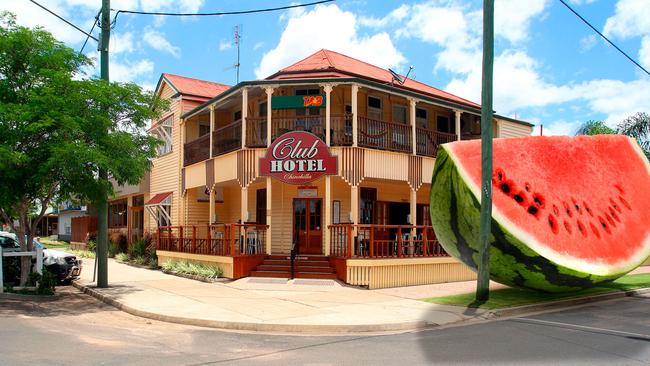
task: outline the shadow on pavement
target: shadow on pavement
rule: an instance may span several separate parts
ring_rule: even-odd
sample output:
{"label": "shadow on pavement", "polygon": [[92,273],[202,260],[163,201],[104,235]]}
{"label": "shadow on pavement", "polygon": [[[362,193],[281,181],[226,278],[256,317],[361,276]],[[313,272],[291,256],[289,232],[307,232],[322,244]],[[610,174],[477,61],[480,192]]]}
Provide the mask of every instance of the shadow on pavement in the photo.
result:
{"label": "shadow on pavement", "polygon": [[64,315],[69,315],[71,316],[115,309],[80,292],[71,286],[61,286],[56,289],[57,296],[53,297],[46,297],[42,299],[12,300],[14,299],[0,299],[0,317],[30,316],[33,317],[50,317]]}

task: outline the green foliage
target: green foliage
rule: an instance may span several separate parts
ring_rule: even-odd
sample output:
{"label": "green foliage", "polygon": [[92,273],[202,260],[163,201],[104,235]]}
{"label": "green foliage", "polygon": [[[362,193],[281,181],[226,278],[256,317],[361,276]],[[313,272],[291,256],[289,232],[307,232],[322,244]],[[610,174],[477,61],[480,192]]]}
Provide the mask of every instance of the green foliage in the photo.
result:
{"label": "green foliage", "polygon": [[53,295],[55,291],[55,287],[58,283],[58,280],[56,276],[45,268],[43,268],[43,273],[42,275],[37,272],[31,272],[28,277],[27,286],[37,286],[37,294],[44,295]]}
{"label": "green foliage", "polygon": [[89,251],[94,252],[96,251],[96,242],[92,240],[89,240],[86,245],[86,249]]}
{"label": "green foliage", "polygon": [[602,121],[590,120],[581,126],[576,133],[576,135],[589,135],[610,134],[616,134],[616,130],[613,129],[608,126]]}
{"label": "green foliage", "polygon": [[143,266],[147,264],[148,262],[148,260],[143,256],[135,256],[132,261],[134,264]]}
{"label": "green foliage", "polygon": [[155,256],[149,258],[148,263],[149,268],[153,269],[157,269],[158,267],[158,261],[157,256]]}
{"label": "green foliage", "polygon": [[[159,141],[145,132],[148,121],[155,119],[169,104],[134,84],[113,83],[85,77],[84,71],[93,66],[90,59],[65,45],[43,29],[18,26],[13,15],[3,12],[0,16],[0,132],[0,183],[0,214],[5,221],[12,222],[15,217],[23,218],[15,228],[23,250],[28,250],[35,224],[44,214],[44,209],[37,212],[36,207],[47,208],[53,201],[74,197],[79,200],[91,202],[111,194],[112,186],[107,180],[96,179],[98,170],[103,169],[120,184],[138,184],[149,167]],[[23,261],[22,282],[26,282],[28,261]]]}
{"label": "green foliage", "polygon": [[116,256],[120,251],[120,250],[119,246],[115,243],[111,241],[109,241],[108,244],[108,257],[111,258],[115,258]]}
{"label": "green foliage", "polygon": [[168,272],[184,274],[197,276],[212,279],[220,277],[223,275],[223,271],[219,267],[213,266],[208,265],[200,263],[195,263],[187,261],[166,261],[162,266],[163,270]]}
{"label": "green foliage", "polygon": [[131,247],[129,248],[129,252],[130,256],[135,258],[138,257],[145,257],[147,254],[147,249],[145,241],[141,239],[138,240],[132,243]]}
{"label": "green foliage", "polygon": [[94,251],[82,250],[72,250],[69,252],[79,258],[85,258],[94,259],[95,257],[95,253]]}
{"label": "green foliage", "polygon": [[115,256],[115,260],[117,260],[119,262],[125,263],[129,261],[129,255],[125,253],[117,253]]}

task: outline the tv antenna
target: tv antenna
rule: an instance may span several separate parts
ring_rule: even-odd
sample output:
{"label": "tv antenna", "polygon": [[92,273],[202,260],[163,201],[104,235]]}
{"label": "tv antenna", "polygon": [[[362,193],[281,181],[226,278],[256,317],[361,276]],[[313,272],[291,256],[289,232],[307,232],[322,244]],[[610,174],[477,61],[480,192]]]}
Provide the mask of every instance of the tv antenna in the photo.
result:
{"label": "tv antenna", "polygon": [[407,80],[409,75],[414,67],[414,66],[411,65],[407,74],[405,77],[400,76],[398,73],[393,70],[389,68],[388,70],[391,74],[392,75],[392,79],[391,83],[395,82],[396,81],[401,85],[403,85],[406,81]]}
{"label": "tv antenna", "polygon": [[236,79],[238,85],[240,76],[239,73],[241,64],[240,63],[240,51],[241,39],[243,30],[242,24],[236,25],[233,29],[233,42],[237,50],[237,59],[236,63],[223,70],[225,71],[230,70],[236,68],[237,72],[236,75],[237,75]]}

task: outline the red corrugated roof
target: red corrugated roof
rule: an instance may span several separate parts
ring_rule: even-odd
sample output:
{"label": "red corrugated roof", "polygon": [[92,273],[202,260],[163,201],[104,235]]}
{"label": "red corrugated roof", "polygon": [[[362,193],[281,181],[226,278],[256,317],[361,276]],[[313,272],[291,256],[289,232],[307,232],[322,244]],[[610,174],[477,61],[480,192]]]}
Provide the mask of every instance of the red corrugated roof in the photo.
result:
{"label": "red corrugated roof", "polygon": [[163,73],[162,76],[169,81],[176,90],[182,94],[187,95],[203,97],[208,98],[212,98],[222,93],[231,87],[231,86],[223,84],[202,80],[185,77],[167,73]]}
{"label": "red corrugated roof", "polygon": [[[393,83],[393,75],[387,70],[339,53],[333,51],[322,49],[304,59],[293,64],[281,70],[277,73],[267,78],[270,80],[300,78],[302,73],[308,73],[309,77],[313,77],[315,73],[327,72],[327,77],[339,77],[335,72],[337,71],[345,74],[357,76],[364,78],[386,83]],[[408,78],[405,83],[401,85],[396,82],[392,85],[399,88],[407,89],[424,94],[475,107],[480,109],[480,105],[470,101],[417,81]]]}
{"label": "red corrugated roof", "polygon": [[155,195],[146,202],[145,205],[155,205],[159,204],[172,194],[172,192],[165,192],[163,193],[159,193]]}

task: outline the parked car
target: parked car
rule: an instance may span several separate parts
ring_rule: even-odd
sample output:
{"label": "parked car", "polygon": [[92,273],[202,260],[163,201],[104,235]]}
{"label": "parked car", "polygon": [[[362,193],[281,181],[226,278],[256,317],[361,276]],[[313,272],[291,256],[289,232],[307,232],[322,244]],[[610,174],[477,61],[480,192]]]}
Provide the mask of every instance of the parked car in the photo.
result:
{"label": "parked car", "polygon": [[[77,259],[75,255],[58,250],[48,249],[36,239],[34,239],[32,244],[43,247],[43,265],[47,270],[56,275],[60,282],[68,282],[79,277],[82,269],[82,260]],[[12,233],[0,232],[0,245],[3,249],[3,251],[19,251],[20,247],[16,235]]]}

